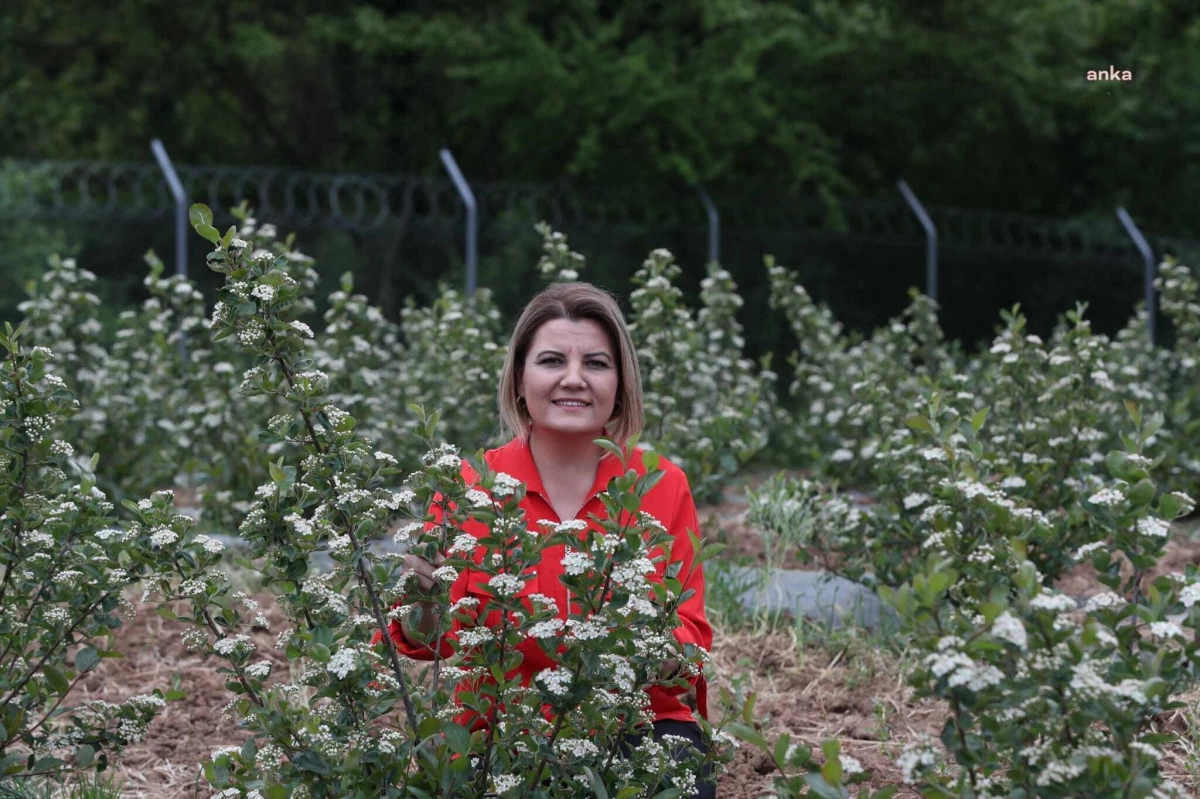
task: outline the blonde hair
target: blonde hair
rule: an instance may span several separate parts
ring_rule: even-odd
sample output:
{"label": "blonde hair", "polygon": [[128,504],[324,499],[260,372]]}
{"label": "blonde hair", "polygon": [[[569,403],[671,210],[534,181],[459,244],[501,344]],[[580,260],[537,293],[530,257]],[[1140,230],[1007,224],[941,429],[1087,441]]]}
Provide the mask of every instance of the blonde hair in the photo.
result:
{"label": "blonde hair", "polygon": [[605,425],[606,435],[624,447],[631,436],[641,431],[644,424],[644,408],[639,366],[634,345],[623,315],[614,296],[605,290],[584,282],[553,283],[532,298],[523,310],[515,326],[506,355],[499,386],[498,403],[502,426],[508,435],[528,438],[532,421],[527,409],[518,403],[517,376],[524,369],[525,360],[536,333],[545,322],[560,319],[575,322],[589,319],[598,323],[617,352],[618,380],[617,404],[612,419]]}

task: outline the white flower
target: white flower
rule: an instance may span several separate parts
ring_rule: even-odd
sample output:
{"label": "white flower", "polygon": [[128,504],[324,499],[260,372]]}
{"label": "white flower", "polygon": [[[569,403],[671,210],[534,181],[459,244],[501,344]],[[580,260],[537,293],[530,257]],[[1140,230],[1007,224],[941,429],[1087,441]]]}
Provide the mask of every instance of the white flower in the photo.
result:
{"label": "white flower", "polygon": [[528,630],[528,637],[533,638],[548,638],[557,635],[563,627],[563,622],[559,619],[551,619],[536,623]]}
{"label": "white flower", "polygon": [[178,539],[178,535],[173,531],[164,527],[159,527],[150,537],[150,542],[152,546],[160,547],[175,543]]}
{"label": "white flower", "polygon": [[564,570],[567,575],[579,575],[583,573],[594,566],[594,561],[590,555],[572,550],[568,546],[566,554],[562,557],[562,563]]}
{"label": "white flower", "polygon": [[520,776],[509,774],[501,774],[493,777],[493,789],[495,793],[502,794],[514,789],[523,784],[524,780]]}
{"label": "white flower", "polygon": [[1103,488],[1098,492],[1089,497],[1087,501],[1092,504],[1101,506],[1112,507],[1117,505],[1124,501],[1124,496],[1119,492],[1110,488]]}
{"label": "white flower", "polygon": [[357,668],[357,652],[351,648],[344,648],[337,651],[331,658],[327,666],[327,671],[341,679],[343,679]]}
{"label": "white flower", "polygon": [[536,679],[541,682],[549,693],[560,696],[565,695],[571,684],[572,679],[570,671],[559,668],[552,668],[541,671],[538,675]]}
{"label": "white flower", "polygon": [[1200,583],[1192,583],[1183,588],[1179,594],[1179,599],[1185,606],[1189,608],[1196,604],[1200,599]]}
{"label": "white flower", "polygon": [[436,580],[444,582],[452,582],[458,578],[458,572],[453,566],[445,565],[435,569],[432,573],[432,577]]}
{"label": "white flower", "polygon": [[1177,637],[1184,638],[1184,632],[1182,628],[1173,622],[1167,621],[1157,621],[1149,624],[1151,634],[1156,637],[1167,638]]}
{"label": "white flower", "polygon": [[489,580],[488,585],[492,588],[496,595],[502,597],[514,595],[524,586],[524,582],[518,575],[506,574],[501,573],[494,576]]}
{"label": "white flower", "polygon": [[834,462],[844,462],[853,460],[854,454],[850,449],[840,448],[831,453],[830,460]]}
{"label": "white flower", "polygon": [[242,650],[243,646],[253,649],[254,645],[246,635],[239,635],[235,637],[228,637],[218,640],[213,646],[214,651],[223,656],[229,656]]}
{"label": "white flower", "polygon": [[839,757],[841,767],[844,774],[849,775],[863,773],[864,769],[860,761],[850,756],[840,754]]}
{"label": "white flower", "polygon": [[924,770],[935,765],[937,758],[932,741],[927,735],[923,735],[917,740],[906,744],[895,764],[901,769],[903,782],[910,784],[914,782]]}
{"label": "white flower", "polygon": [[555,749],[578,757],[594,757],[599,755],[600,751],[597,745],[590,740],[578,738],[565,738],[558,740],[555,744]]}
{"label": "white flower", "polygon": [[519,480],[503,472],[496,473],[492,491],[495,496],[500,497],[512,496],[522,483]]}
{"label": "white flower", "polygon": [[1077,605],[1075,601],[1068,596],[1058,593],[1053,593],[1044,591],[1033,598],[1029,603],[1032,608],[1050,611],[1055,613],[1071,611],[1077,609]]}
{"label": "white flower", "polygon": [[484,491],[477,489],[469,489],[466,494],[465,499],[475,507],[488,509],[492,508],[493,504],[491,497]]}
{"label": "white flower", "polygon": [[994,636],[1011,643],[1022,649],[1027,648],[1027,633],[1021,620],[1006,610],[994,620],[991,631]]}
{"label": "white flower", "polygon": [[468,533],[460,533],[455,538],[448,549],[448,554],[460,554],[465,556],[473,553],[477,543],[477,539],[472,535]]}
{"label": "white flower", "polygon": [[451,454],[446,454],[439,457],[434,464],[435,467],[458,468],[461,464],[461,460],[457,455]]}
{"label": "white flower", "polygon": [[1150,517],[1137,520],[1137,528],[1139,533],[1148,537],[1165,538],[1169,536],[1170,532],[1170,527],[1168,523],[1162,520]]}
{"label": "white flower", "polygon": [[1103,548],[1108,545],[1106,541],[1096,541],[1085,545],[1077,549],[1072,557],[1076,560],[1081,560],[1089,555],[1094,551]]}
{"label": "white flower", "polygon": [[904,497],[903,504],[905,510],[910,510],[918,507],[928,502],[930,499],[929,495],[922,493],[913,493]]}
{"label": "white flower", "polygon": [[1085,611],[1092,612],[1103,609],[1116,608],[1122,606],[1125,602],[1124,598],[1112,591],[1105,590],[1089,597],[1085,606]]}
{"label": "white flower", "polygon": [[314,336],[313,332],[307,324],[294,320],[290,324],[291,328],[299,333],[304,337],[309,338],[313,338]]}
{"label": "white flower", "polygon": [[234,746],[223,746],[213,751],[211,758],[215,763],[219,758],[240,753],[240,747]]}
{"label": "white flower", "polygon": [[211,554],[218,554],[224,551],[225,545],[220,541],[204,534],[200,534],[194,539],[194,543],[199,544],[203,550]]}
{"label": "white flower", "polygon": [[1019,488],[1024,487],[1027,483],[1025,479],[1019,476],[1010,476],[1002,481],[1000,485],[1003,488]]}

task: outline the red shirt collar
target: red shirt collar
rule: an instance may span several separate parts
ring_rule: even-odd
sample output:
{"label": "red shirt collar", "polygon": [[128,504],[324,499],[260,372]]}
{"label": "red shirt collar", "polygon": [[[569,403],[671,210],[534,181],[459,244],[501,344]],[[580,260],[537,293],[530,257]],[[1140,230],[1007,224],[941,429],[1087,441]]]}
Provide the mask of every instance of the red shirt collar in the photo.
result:
{"label": "red shirt collar", "polygon": [[[493,470],[505,473],[527,484],[527,493],[537,493],[546,498],[546,492],[528,441],[523,436],[517,436],[508,443],[490,453],[489,465]],[[612,478],[620,476],[624,473],[620,460],[606,450],[599,462],[596,477],[589,494],[589,499],[605,490]],[[640,450],[635,449],[630,458],[630,467],[641,473],[639,466],[642,461]]]}

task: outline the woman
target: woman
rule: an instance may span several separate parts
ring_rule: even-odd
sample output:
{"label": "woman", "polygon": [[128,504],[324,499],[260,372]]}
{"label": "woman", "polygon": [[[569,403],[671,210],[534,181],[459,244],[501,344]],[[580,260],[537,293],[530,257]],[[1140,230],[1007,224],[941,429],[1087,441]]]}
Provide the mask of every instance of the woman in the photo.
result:
{"label": "woman", "polygon": [[[484,454],[490,467],[528,484],[522,503],[529,529],[537,529],[541,520],[565,521],[608,514],[598,495],[606,489],[610,479],[623,473],[621,462],[592,441],[607,436],[623,446],[643,425],[643,400],[636,352],[619,306],[611,294],[583,282],[553,284],[530,300],[516,324],[500,380],[499,405],[503,427],[514,438],[507,444]],[[643,499],[642,509],[660,519],[673,536],[672,559],[684,561],[679,576],[691,575],[683,587],[696,593],[677,610],[682,625],[675,631],[677,640],[711,650],[712,634],[704,609],[704,579],[701,564],[692,564],[693,552],[686,532],[699,530],[695,505],[686,476],[665,458],[661,458],[663,477]],[[647,690],[656,740],[667,733],[684,737],[703,747],[694,709],[707,719],[706,685],[703,677],[691,677],[688,690],[651,686]],[[521,593],[542,593],[554,598],[564,618],[568,607],[565,586],[561,583],[563,547],[547,548],[537,574]],[[411,628],[409,618],[388,627],[400,653],[416,658],[432,659],[430,647],[413,643],[432,627],[433,613],[424,612],[425,630]],[[473,595],[480,599],[483,614],[489,593],[479,584],[480,573],[465,569],[451,587],[450,601]],[[412,554],[405,557],[405,569],[415,572],[420,592],[432,589],[436,564]],[[552,662],[538,646],[526,648],[519,670],[524,684]],[[633,451],[629,466],[641,474],[646,473],[640,451]],[[697,797],[715,797],[715,785],[702,784]],[[464,476],[469,484],[477,475],[464,463]],[[441,521],[440,506],[434,504],[434,524]],[[499,624],[499,611],[482,623]],[[444,640],[444,656],[451,651]]]}

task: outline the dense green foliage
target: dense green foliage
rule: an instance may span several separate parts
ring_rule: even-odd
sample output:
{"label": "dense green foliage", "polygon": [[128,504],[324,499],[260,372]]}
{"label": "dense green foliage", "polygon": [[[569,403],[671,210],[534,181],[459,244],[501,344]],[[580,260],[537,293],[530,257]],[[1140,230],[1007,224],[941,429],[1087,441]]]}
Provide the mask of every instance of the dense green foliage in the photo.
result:
{"label": "dense green foliage", "polygon": [[[337,170],[437,172],[437,148],[450,146],[469,175],[479,180],[567,180],[645,191],[698,179],[723,192],[758,197],[796,189],[830,195],[850,191],[891,193],[896,177],[907,177],[927,201],[1068,215],[1129,203],[1150,227],[1179,234],[1197,231],[1192,205],[1200,186],[1196,155],[1200,97],[1193,89],[1200,66],[1200,18],[1193,0],[1018,0],[1004,3],[885,0],[610,2],[399,3],[310,0],[298,6],[255,0],[210,0],[165,4],[131,0],[101,5],[80,0],[9,0],[0,27],[0,155],[146,160],[149,139],[161,136],[177,160],[207,162],[216,151],[227,161]],[[1086,72],[1111,66],[1133,72],[1131,83],[1087,82]]]}

